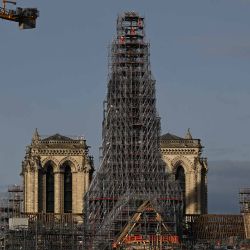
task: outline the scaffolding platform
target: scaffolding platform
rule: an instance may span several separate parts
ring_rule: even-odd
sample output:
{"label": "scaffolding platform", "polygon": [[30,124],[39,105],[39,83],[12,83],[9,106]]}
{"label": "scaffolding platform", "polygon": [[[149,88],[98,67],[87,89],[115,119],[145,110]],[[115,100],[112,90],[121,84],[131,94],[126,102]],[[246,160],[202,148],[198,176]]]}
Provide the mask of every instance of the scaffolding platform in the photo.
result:
{"label": "scaffolding platform", "polygon": [[[85,249],[90,250],[115,249],[140,249],[138,245],[145,244],[153,249],[161,244],[165,247],[178,244],[178,240],[169,240],[178,238],[182,208],[182,195],[179,185],[170,179],[165,170],[165,166],[161,158],[159,135],[160,135],[160,119],[156,110],[155,81],[151,73],[149,55],[150,44],[145,40],[145,19],[136,12],[126,12],[118,16],[117,23],[116,36],[109,47],[108,80],[108,87],[107,96],[104,102],[103,134],[101,165],[85,197]],[[138,212],[144,205],[149,201],[151,209],[142,213]]]}

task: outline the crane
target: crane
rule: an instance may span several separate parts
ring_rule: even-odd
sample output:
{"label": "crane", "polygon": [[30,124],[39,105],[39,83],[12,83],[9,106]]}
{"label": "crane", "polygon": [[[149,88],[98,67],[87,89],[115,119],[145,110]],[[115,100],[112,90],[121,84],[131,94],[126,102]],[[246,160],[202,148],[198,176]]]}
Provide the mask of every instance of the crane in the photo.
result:
{"label": "crane", "polygon": [[6,5],[9,4],[16,5],[16,3],[15,1],[7,0],[2,0],[3,6],[4,7],[0,7],[0,18],[3,19],[10,21],[18,22],[19,24],[20,29],[32,29],[36,27],[36,20],[39,15],[39,11],[35,8],[23,8],[17,7],[16,10],[11,9],[7,9]]}

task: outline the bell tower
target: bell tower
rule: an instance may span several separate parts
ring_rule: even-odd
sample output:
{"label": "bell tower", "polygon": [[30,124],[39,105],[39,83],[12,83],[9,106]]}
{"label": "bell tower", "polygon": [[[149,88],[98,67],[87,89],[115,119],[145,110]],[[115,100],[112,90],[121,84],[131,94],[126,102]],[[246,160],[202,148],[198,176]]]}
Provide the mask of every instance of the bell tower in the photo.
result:
{"label": "bell tower", "polygon": [[33,135],[31,144],[27,147],[25,157],[22,163],[22,171],[24,191],[24,211],[27,213],[54,213],[61,214],[65,213],[82,214],[83,206],[82,198],[89,186],[94,170],[92,157],[88,155],[88,147],[85,140],[81,137],[73,138],[64,136],[57,134],[51,136],[45,137],[40,136],[37,129],[36,129]]}
{"label": "bell tower", "polygon": [[161,147],[162,157],[166,165],[166,171],[172,174],[174,179],[178,181],[182,189],[183,197],[185,197],[184,202],[184,210],[185,214],[207,214],[207,172],[208,170],[207,159],[202,157],[202,147],[200,139],[193,139],[189,128],[186,135],[184,138],[182,138],[172,134],[168,133],[161,136]]}

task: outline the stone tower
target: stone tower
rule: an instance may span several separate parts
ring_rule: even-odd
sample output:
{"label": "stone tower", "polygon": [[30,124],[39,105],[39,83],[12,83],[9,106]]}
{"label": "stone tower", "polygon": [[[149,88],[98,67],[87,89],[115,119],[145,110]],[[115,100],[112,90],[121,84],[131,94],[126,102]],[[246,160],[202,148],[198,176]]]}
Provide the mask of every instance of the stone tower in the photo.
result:
{"label": "stone tower", "polygon": [[188,129],[186,136],[182,138],[172,134],[168,133],[161,136],[161,150],[163,159],[166,164],[167,172],[173,174],[175,179],[178,180],[182,188],[185,197],[184,204],[184,210],[186,214],[202,214],[207,213],[207,174],[208,168],[207,163],[207,159],[201,157],[202,151],[202,146],[199,139],[193,139],[190,130]]}
{"label": "stone tower", "polygon": [[65,213],[82,214],[83,206],[82,198],[88,188],[94,171],[92,158],[88,154],[88,147],[85,140],[81,137],[77,138],[71,138],[57,134],[42,139],[36,130],[32,138],[32,143],[27,147],[24,161],[22,163],[22,171],[24,191],[24,211],[27,213],[37,213],[41,212],[46,213]]}

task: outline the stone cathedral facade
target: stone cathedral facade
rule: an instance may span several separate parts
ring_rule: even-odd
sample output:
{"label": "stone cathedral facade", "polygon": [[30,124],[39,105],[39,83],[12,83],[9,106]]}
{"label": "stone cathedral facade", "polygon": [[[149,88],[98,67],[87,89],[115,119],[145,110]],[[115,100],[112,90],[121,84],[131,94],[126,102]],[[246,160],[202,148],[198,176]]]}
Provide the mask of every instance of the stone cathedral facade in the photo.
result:
{"label": "stone cathedral facade", "polygon": [[166,165],[166,171],[171,174],[175,180],[178,180],[183,191],[184,203],[184,214],[207,214],[207,175],[208,167],[206,158],[202,158],[202,147],[200,139],[193,139],[189,129],[184,139],[172,134],[168,133],[161,136],[161,147],[162,157]]}
{"label": "stone cathedral facade", "polygon": [[85,140],[81,137],[73,139],[68,137],[57,134],[42,139],[36,130],[32,138],[32,143],[27,147],[24,161],[22,163],[22,171],[24,191],[24,212],[29,213],[50,213],[59,214],[66,213],[81,214],[83,210],[83,197],[89,186],[94,171],[93,160],[88,154],[88,147]]}
{"label": "stone cathedral facade", "polygon": [[[91,181],[94,172],[93,159],[88,154],[88,147],[85,140],[81,138],[74,139],[57,134],[42,139],[36,130],[32,138],[32,143],[27,148],[25,158],[22,164],[22,172],[24,192],[24,212],[29,213],[52,213],[59,214],[66,213],[81,214],[83,210],[83,196],[87,191]],[[162,157],[166,165],[166,171],[171,174],[174,179],[179,181],[183,191],[184,201],[184,214],[203,214],[207,213],[207,174],[208,168],[207,163],[207,159],[201,156],[203,148],[199,139],[193,139],[189,130],[184,138],[179,137],[169,133],[162,135],[160,140]]]}

